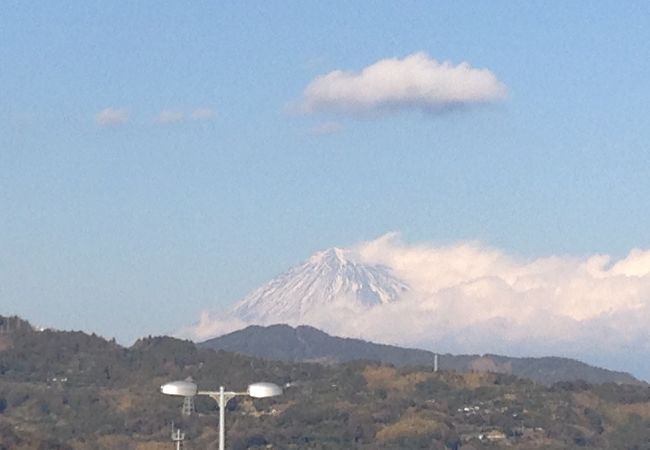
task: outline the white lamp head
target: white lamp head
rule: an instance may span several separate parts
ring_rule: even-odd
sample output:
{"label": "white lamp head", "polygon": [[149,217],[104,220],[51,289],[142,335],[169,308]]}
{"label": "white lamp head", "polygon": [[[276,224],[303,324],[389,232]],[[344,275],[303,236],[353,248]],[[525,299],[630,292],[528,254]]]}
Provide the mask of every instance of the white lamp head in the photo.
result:
{"label": "white lamp head", "polygon": [[250,396],[254,398],[264,398],[276,396],[283,394],[282,388],[277,385],[273,383],[263,382],[257,382],[259,383],[254,383],[248,386],[247,393]]}
{"label": "white lamp head", "polygon": [[170,395],[188,397],[192,397],[196,395],[198,389],[196,384],[192,382],[188,381],[173,381],[165,384],[161,386],[161,391],[163,394]]}

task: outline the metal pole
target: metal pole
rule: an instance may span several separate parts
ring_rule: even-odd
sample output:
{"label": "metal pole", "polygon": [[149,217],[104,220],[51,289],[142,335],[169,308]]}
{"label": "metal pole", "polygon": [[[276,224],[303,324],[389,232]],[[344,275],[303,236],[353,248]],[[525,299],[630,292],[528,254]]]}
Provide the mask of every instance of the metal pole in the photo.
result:
{"label": "metal pole", "polygon": [[220,408],[219,415],[220,413],[219,420],[219,450],[225,450],[225,407],[226,405],[224,391],[224,387],[220,385],[219,394],[219,410]]}
{"label": "metal pole", "polygon": [[161,387],[161,393],[169,395],[185,396],[204,395],[211,397],[218,403],[219,409],[219,450],[225,450],[225,409],[228,402],[233,398],[237,396],[250,396],[254,398],[265,398],[282,394],[282,389],[278,386],[271,383],[256,383],[249,385],[245,392],[235,392],[231,391],[225,392],[224,387],[220,386],[219,391],[200,391],[194,383],[186,380],[168,383]]}

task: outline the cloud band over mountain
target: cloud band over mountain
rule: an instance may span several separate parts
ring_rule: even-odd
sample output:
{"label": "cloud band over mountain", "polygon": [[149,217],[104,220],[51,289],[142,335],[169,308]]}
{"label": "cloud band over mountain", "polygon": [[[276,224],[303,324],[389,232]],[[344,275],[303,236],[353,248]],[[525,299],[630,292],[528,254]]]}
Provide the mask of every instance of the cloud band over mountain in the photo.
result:
{"label": "cloud band over mountain", "polygon": [[646,325],[650,316],[650,251],[635,250],[616,262],[608,255],[594,255],[586,257],[548,257],[527,261],[522,261],[502,251],[471,242],[447,246],[401,244],[396,235],[391,234],[356,247],[361,259],[368,262],[385,264],[413,287],[413,293],[399,302],[369,312],[362,323],[355,324],[367,337],[416,345],[438,346],[441,342],[452,351],[475,352],[496,351],[514,354],[564,354],[577,355],[599,349],[612,352],[632,348],[641,351],[650,351],[650,334]]}

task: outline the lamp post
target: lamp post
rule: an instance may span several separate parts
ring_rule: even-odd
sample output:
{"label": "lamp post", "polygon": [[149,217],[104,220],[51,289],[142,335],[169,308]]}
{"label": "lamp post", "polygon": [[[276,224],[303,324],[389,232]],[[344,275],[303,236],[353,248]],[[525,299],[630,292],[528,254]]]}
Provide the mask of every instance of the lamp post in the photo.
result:
{"label": "lamp post", "polygon": [[161,393],[168,395],[190,397],[201,395],[209,396],[217,402],[219,407],[219,450],[225,450],[225,409],[228,402],[233,398],[237,396],[248,396],[254,398],[266,398],[281,395],[283,389],[273,383],[261,382],[250,384],[245,392],[225,391],[222,385],[218,391],[199,391],[196,384],[187,380],[182,381],[176,381],[167,383],[161,386]]}

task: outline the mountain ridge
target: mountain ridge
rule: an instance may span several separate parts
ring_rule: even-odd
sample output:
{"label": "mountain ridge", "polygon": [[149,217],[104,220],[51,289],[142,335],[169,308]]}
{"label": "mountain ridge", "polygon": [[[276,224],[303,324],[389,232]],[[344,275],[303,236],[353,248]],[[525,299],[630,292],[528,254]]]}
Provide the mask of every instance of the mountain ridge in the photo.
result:
{"label": "mountain ridge", "polygon": [[[223,350],[266,359],[293,362],[314,362],[336,364],[359,360],[375,361],[396,366],[433,366],[436,353],[427,350],[406,348],[391,345],[374,343],[358,339],[332,336],[314,327],[303,325],[295,327],[284,324],[276,324],[268,326],[253,325],[243,329],[198,343],[197,347],[218,350]],[[580,380],[593,384],[612,382],[622,384],[645,384],[630,374],[593,366],[574,359],[559,357],[511,357],[491,354],[477,355],[463,355],[439,354],[438,363],[439,369],[460,372],[492,372],[509,374],[549,385],[554,383]]]}

